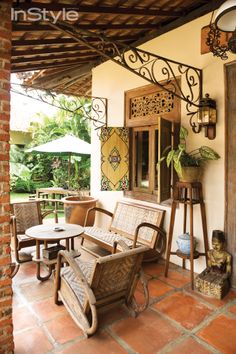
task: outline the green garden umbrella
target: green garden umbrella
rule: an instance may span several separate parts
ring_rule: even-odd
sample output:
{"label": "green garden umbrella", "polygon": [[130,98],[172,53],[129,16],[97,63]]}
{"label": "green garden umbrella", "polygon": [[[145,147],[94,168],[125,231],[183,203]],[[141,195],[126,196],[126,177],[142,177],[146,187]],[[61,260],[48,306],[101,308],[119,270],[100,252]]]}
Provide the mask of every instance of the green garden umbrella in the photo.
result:
{"label": "green garden umbrella", "polygon": [[70,185],[70,176],[71,156],[74,155],[91,155],[91,144],[82,140],[77,137],[70,135],[66,135],[66,136],[56,139],[44,144],[27,149],[26,152],[39,153],[44,153],[51,154],[57,156],[68,156],[68,179]]}

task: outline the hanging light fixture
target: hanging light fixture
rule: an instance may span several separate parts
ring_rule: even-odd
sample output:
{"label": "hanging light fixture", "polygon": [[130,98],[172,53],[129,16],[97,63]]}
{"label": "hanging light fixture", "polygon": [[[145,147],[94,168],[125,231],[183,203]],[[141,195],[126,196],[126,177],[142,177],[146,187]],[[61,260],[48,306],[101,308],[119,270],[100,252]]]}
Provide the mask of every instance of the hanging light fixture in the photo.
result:
{"label": "hanging light fixture", "polygon": [[206,137],[211,140],[215,139],[216,135],[217,112],[216,107],[216,101],[211,98],[210,98],[209,94],[206,94],[204,98],[202,97],[199,101],[199,108],[196,112],[192,113],[189,113],[190,117],[190,121],[189,122],[193,132],[196,133],[200,133],[203,127],[205,130],[205,137]]}
{"label": "hanging light fixture", "polygon": [[200,100],[200,106],[198,114],[198,125],[205,128],[205,136],[209,138],[211,140],[215,138],[216,136],[216,123],[217,119],[216,108],[216,101],[210,98],[209,94],[206,94],[205,97]]}
{"label": "hanging light fixture", "polygon": [[[235,54],[236,54],[236,0],[228,0],[221,5],[216,14],[214,23],[213,21],[214,11],[212,14],[211,20],[209,25],[210,29],[206,42],[214,56],[220,57],[223,61],[224,60],[228,59],[227,50]],[[233,33],[229,39],[227,44],[221,44],[220,41],[221,36],[221,32]]]}

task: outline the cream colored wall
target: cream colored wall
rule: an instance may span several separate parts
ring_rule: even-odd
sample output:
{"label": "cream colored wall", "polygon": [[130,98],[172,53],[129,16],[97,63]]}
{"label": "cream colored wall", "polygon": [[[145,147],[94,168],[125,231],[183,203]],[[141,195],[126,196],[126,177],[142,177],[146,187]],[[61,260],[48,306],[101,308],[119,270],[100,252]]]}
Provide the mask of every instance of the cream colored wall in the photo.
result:
{"label": "cream colored wall", "polygon": [[11,129],[10,134],[10,144],[22,145],[26,145],[30,143],[32,140],[32,134],[28,132],[18,131],[12,131]]}
{"label": "cream colored wall", "polygon": [[[225,62],[218,58],[213,57],[211,53],[203,55],[200,54],[201,32],[201,28],[210,22],[210,13],[177,29],[150,41],[141,46],[141,48],[156,54],[203,69],[203,93],[209,93],[217,102],[218,119],[216,140],[211,141],[205,138],[203,131],[199,134],[195,134],[191,132],[186,113],[184,101],[181,104],[181,123],[189,129],[188,146],[190,150],[201,145],[207,145],[215,149],[221,156],[220,160],[210,162],[205,170],[203,182],[204,194],[206,209],[209,240],[213,229],[224,229],[224,66]],[[128,71],[114,63],[110,61],[96,67],[93,71],[93,96],[108,97],[108,126],[124,126],[124,91],[148,84],[145,80]],[[93,146],[92,163],[92,195],[98,197],[101,205],[109,210],[113,211],[116,201],[124,197],[122,192],[100,192],[100,144],[97,133],[93,132],[92,141]],[[202,231],[200,219],[199,206],[194,206],[194,232],[199,241],[198,249],[202,250],[203,245],[202,236]],[[176,246],[176,236],[182,233],[182,206],[177,210],[176,221],[174,231],[175,238],[173,242],[173,248]],[[195,261],[195,269],[198,273],[206,266],[202,257]],[[166,232],[168,230],[170,215],[170,207],[160,206],[166,210],[165,225]],[[181,258],[171,256],[171,261],[181,265]],[[231,55],[227,62],[235,60],[235,56]]]}

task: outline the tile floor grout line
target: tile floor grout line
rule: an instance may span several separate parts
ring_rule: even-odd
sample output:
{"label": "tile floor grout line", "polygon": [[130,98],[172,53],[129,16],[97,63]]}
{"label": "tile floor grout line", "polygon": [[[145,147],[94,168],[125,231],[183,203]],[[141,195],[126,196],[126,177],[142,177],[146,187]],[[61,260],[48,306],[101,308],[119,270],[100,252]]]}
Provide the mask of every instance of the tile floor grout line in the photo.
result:
{"label": "tile floor grout line", "polygon": [[[25,306],[33,315],[35,317],[36,321],[37,324],[35,326],[24,329],[21,333],[21,331],[15,332],[15,336],[17,334],[23,333],[26,331],[28,331],[34,328],[41,328],[46,337],[49,341],[49,342],[52,346],[53,347],[52,350],[57,349],[57,346],[60,345],[53,337],[47,327],[35,311],[32,306],[32,304],[36,304],[36,303],[44,300],[49,298],[50,297],[46,297],[42,299],[36,300],[33,302],[31,302],[27,301],[27,299],[22,293],[20,289],[17,289],[18,296],[20,292],[20,294],[23,300],[24,300]],[[47,321],[50,322],[50,321],[51,320]],[[49,354],[51,352],[50,350]]]}
{"label": "tile floor grout line", "polygon": [[109,325],[106,330],[115,341],[119,344],[120,344],[123,349],[129,354],[139,354],[139,353],[133,350],[126,342],[127,341],[125,341],[113,332],[111,328],[109,328]]}
{"label": "tile floor grout line", "polygon": [[173,319],[160,311],[161,310],[155,309],[157,308],[150,307],[150,311],[151,310],[155,312],[159,315],[160,315],[160,317],[171,323],[174,327],[185,334],[187,334],[191,333],[192,330],[187,329],[178,322]]}
{"label": "tile floor grout line", "polygon": [[[196,328],[194,328],[191,330],[187,329],[181,325],[176,321],[166,315],[158,310],[159,309],[151,308],[149,309],[153,311],[158,313],[160,316],[161,317],[171,323],[175,328],[181,332],[181,337],[187,336],[185,337],[189,338],[187,337],[192,337],[196,340],[198,341],[200,338],[195,334],[194,329]],[[208,343],[204,341],[201,338],[201,341],[203,341],[205,345],[209,346],[209,348],[214,352],[212,353],[220,354],[222,353],[218,351],[212,346]],[[162,353],[165,354],[165,352]]]}
{"label": "tile floor grout line", "polygon": [[190,333],[188,336],[188,334],[184,334],[184,335],[169,343],[158,352],[158,354],[166,354],[170,352],[171,350],[175,349],[178,345],[182,343],[187,339],[191,338],[195,341],[202,345],[202,346],[208,350],[212,353],[217,354],[223,354],[217,350],[207,343],[202,340],[198,340],[200,339],[194,335]]}
{"label": "tile floor grout line", "polygon": [[69,341],[65,343],[58,343],[57,341],[54,347],[54,348],[46,353],[44,354],[55,354],[62,351],[63,350],[69,348],[73,345],[77,343],[81,342],[81,341],[86,339],[86,337],[83,333],[82,335]]}
{"label": "tile floor grout line", "polygon": [[177,292],[175,289],[172,290],[164,294],[159,296],[160,297],[152,298],[153,299],[156,301],[150,301],[148,305],[149,306],[151,306],[158,303],[159,302],[165,299],[165,298],[174,294]]}
{"label": "tile floor grout line", "polygon": [[165,354],[169,352],[170,350],[175,348],[176,346],[177,345],[181,343],[186,339],[189,338],[189,335],[186,333],[182,335],[178,338],[172,341],[166,345],[159,351],[158,350],[158,354]]}
{"label": "tile floor grout line", "polygon": [[197,336],[197,332],[198,332],[209,325],[209,324],[221,314],[222,314],[222,309],[217,309],[206,318],[198,325],[193,329],[193,334],[196,334]]}
{"label": "tile floor grout line", "polygon": [[[187,339],[191,338],[213,353],[218,354],[223,354],[216,348],[197,335],[197,332],[203,329],[216,318],[219,318],[219,315],[224,315],[235,321],[236,319],[236,314],[228,310],[236,304],[236,299],[229,299],[228,302],[219,307],[209,302],[203,298],[197,297],[198,294],[189,292],[187,288],[190,283],[177,287],[160,279],[158,279],[164,275],[160,274],[147,279],[148,281],[157,280],[173,289],[157,297],[153,297],[151,302],[149,304],[149,310],[156,313],[170,325],[180,332],[178,337],[162,347],[157,353],[164,354],[169,352]],[[153,307],[161,301],[174,295],[176,293],[181,293],[193,298],[203,305],[212,310],[212,313],[207,315],[202,321],[191,330],[189,330],[184,327],[178,322],[159,310]],[[19,303],[14,306],[16,309],[25,308],[29,310],[36,320],[37,326],[30,327],[17,332],[17,334],[24,333],[30,331],[34,328],[41,328],[44,334],[52,347],[49,351],[45,352],[45,354],[52,354],[61,352],[68,349],[75,344],[85,340],[85,336],[81,335],[64,343],[57,342],[51,334],[49,328],[48,330],[46,324],[52,320],[43,321],[34,309],[34,305],[49,298],[48,295],[42,298],[39,298],[32,302],[28,301],[26,296],[21,291],[20,286],[28,284],[37,286],[35,278],[31,277],[25,279],[20,279],[15,285],[14,291],[18,297]],[[113,338],[114,342],[121,346],[121,348],[130,354],[138,354],[129,344],[113,331],[112,326],[120,321],[124,320],[124,315],[122,318],[118,318],[101,327],[101,331],[108,334]],[[180,267],[176,266],[176,268],[172,270],[182,274]],[[30,267],[25,267],[25,274],[31,272]],[[50,339],[45,331],[49,331],[49,336],[52,336],[53,344]],[[59,318],[63,314],[59,314],[52,318]],[[49,291],[53,285],[50,283]],[[20,277],[24,276],[24,270]],[[154,265],[159,269],[158,268],[158,264]],[[159,334],[161,336],[161,330]]]}
{"label": "tile floor grout line", "polygon": [[207,349],[212,351],[213,353],[218,354],[222,354],[222,352],[217,349],[212,345],[207,342],[203,339],[199,337],[194,334],[190,336],[193,338]]}

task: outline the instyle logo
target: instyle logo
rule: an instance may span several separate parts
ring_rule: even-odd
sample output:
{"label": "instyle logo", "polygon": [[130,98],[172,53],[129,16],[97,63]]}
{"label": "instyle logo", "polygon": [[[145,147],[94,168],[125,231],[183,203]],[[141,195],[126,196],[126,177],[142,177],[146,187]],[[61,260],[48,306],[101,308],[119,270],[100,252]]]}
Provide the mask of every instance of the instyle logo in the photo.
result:
{"label": "instyle logo", "polygon": [[53,23],[54,24],[56,24],[59,19],[63,21],[71,21],[73,22],[78,21],[79,17],[79,11],[69,10],[65,8],[61,10],[56,12],[47,10],[46,8],[41,8],[33,7],[26,10],[25,10],[14,8],[11,9],[11,17],[12,21],[18,22],[19,21],[28,21],[32,22],[43,21],[49,21]]}

